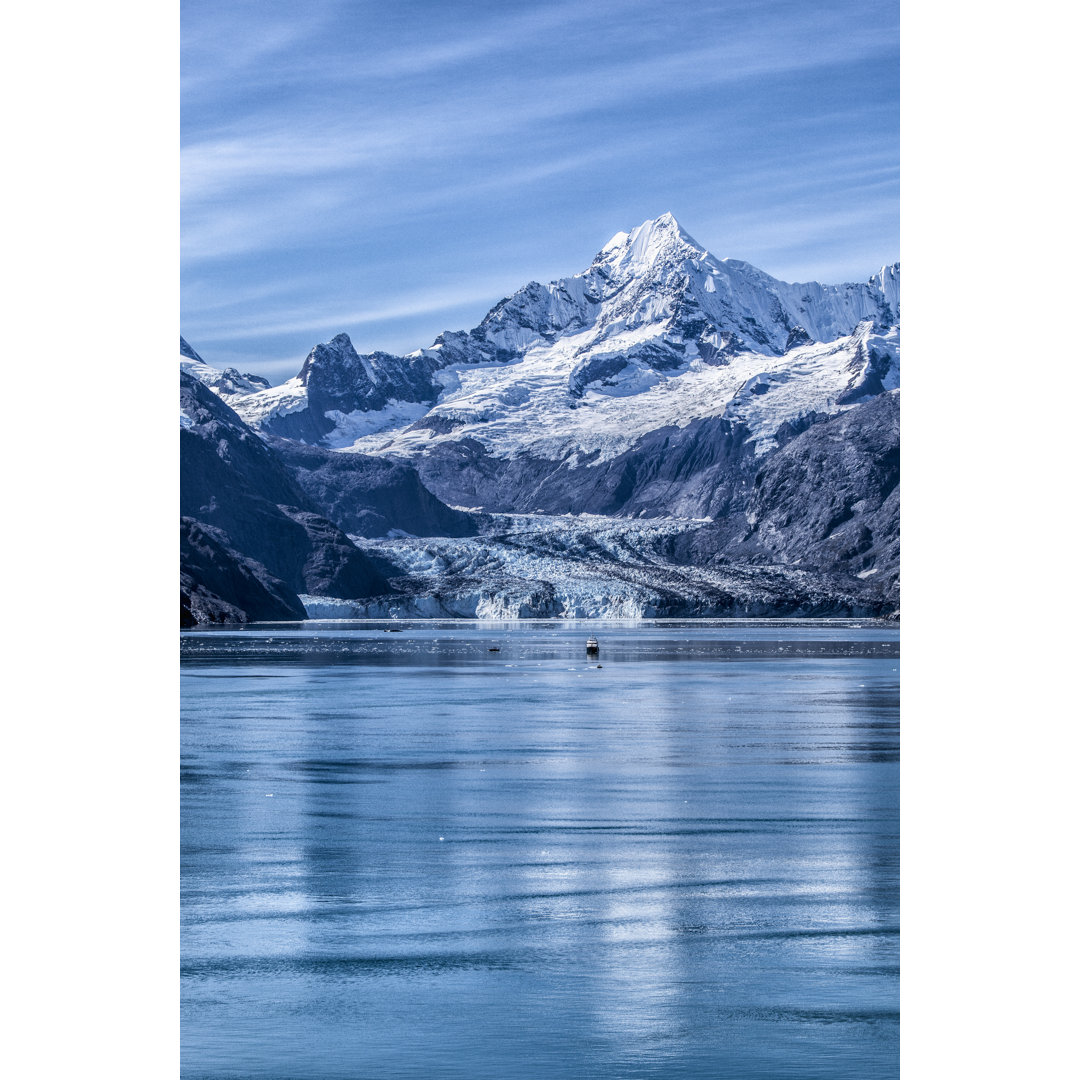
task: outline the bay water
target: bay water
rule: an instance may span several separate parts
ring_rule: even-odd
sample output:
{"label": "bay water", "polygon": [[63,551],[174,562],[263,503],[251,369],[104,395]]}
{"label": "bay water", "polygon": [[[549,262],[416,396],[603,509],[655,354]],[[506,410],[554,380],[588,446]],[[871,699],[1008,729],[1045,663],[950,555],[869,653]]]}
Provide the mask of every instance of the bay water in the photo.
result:
{"label": "bay water", "polygon": [[[181,648],[182,1074],[186,1080],[369,1078],[881,1078],[898,1076],[899,634],[896,626],[866,622],[595,622],[306,623],[184,633]],[[599,638],[599,657],[585,656],[588,635]]]}

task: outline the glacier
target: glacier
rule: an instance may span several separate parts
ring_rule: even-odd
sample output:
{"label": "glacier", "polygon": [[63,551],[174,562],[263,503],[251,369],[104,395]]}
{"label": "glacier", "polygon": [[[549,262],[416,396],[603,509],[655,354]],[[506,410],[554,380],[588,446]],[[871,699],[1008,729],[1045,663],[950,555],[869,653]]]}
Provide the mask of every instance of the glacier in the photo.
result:
{"label": "glacier", "polygon": [[860,616],[882,614],[881,601],[823,585],[814,572],[795,566],[769,566],[732,562],[710,566],[681,564],[670,555],[672,542],[709,527],[708,521],[685,519],[635,521],[592,515],[531,515],[496,515],[484,535],[462,538],[405,537],[372,539],[352,536],[359,549],[382,565],[391,564],[398,575],[388,578],[394,593],[359,601],[300,595],[310,618],[464,618],[487,619],[552,618],[571,619],[693,617],[818,616],[842,613]]}
{"label": "glacier", "polygon": [[[584,271],[546,284],[531,282],[496,304],[473,330],[444,332],[429,346],[407,354],[359,353],[344,332],[312,348],[295,377],[275,387],[256,376],[212,368],[181,338],[181,368],[222,400],[306,486],[306,494],[326,517],[378,523],[382,536],[352,535],[352,541],[386,576],[392,588],[377,597],[328,597],[305,593],[299,601],[313,617],[457,616],[590,618],[677,615],[884,613],[897,607],[897,471],[900,287],[899,263],[884,265],[866,281],[835,285],[784,282],[739,259],[716,257],[689,235],[669,213],[612,236]],[[452,525],[455,536],[420,536],[396,518],[409,498],[473,517],[474,526]],[[395,507],[352,509],[358,488],[372,489],[375,462],[408,470],[411,495],[385,496]]]}

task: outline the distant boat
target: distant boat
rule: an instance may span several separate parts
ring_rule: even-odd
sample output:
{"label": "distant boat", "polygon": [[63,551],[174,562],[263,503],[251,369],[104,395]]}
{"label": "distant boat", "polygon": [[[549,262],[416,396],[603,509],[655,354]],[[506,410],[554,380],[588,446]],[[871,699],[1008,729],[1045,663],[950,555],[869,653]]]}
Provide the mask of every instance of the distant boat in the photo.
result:
{"label": "distant boat", "polygon": [[586,643],[586,651],[587,655],[598,655],[599,651],[599,644],[597,638],[594,636],[590,636]]}
{"label": "distant boat", "polygon": [[501,647],[495,646],[491,647],[489,647],[488,651],[493,652],[499,652]]}

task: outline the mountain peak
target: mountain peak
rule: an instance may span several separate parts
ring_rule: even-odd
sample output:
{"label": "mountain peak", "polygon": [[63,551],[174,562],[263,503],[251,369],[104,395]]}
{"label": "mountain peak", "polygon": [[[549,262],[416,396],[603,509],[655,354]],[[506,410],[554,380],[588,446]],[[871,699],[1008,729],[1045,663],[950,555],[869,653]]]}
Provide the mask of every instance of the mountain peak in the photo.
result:
{"label": "mountain peak", "polygon": [[338,371],[350,370],[357,362],[358,356],[348,334],[343,332],[336,335],[327,342],[318,344],[311,349],[297,377],[303,385],[308,386],[319,372]]}
{"label": "mountain peak", "polygon": [[199,363],[204,363],[201,357],[181,335],[180,338],[180,355]]}
{"label": "mountain peak", "polygon": [[693,242],[671,212],[668,211],[654,219],[645,221],[637,229],[664,232],[677,234],[684,239]]}
{"label": "mountain peak", "polygon": [[646,220],[628,233],[623,231],[614,235],[597,256],[596,262],[606,263],[613,268],[634,273],[659,262],[666,262],[672,259],[700,258],[707,254],[706,250],[681,227],[670,210],[654,219]]}

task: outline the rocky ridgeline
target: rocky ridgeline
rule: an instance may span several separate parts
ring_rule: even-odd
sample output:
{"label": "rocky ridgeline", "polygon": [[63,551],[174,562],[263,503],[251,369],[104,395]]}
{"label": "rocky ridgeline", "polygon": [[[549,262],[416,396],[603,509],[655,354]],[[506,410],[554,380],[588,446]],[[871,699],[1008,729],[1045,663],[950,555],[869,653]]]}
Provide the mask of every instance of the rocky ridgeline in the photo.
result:
{"label": "rocky ridgeline", "polygon": [[403,357],[358,353],[344,333],[312,350],[295,378],[276,388],[255,376],[211,368],[181,339],[183,514],[187,518],[182,589],[189,621],[296,617],[298,606],[379,613],[486,616],[805,614],[887,614],[898,607],[899,266],[885,267],[867,283],[832,286],[783,283],[743,262],[715,259],[666,215],[609,241],[584,273],[545,285],[531,283],[495,306],[473,331],[442,334],[431,347]]}

